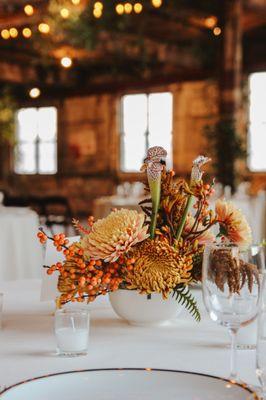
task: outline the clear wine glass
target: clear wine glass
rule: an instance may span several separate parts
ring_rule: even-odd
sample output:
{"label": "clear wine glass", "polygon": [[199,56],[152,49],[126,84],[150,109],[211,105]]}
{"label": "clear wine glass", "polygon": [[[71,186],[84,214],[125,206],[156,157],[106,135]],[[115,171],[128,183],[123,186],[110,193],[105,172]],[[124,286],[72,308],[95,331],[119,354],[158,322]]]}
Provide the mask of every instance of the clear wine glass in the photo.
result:
{"label": "clear wine glass", "polygon": [[264,283],[263,275],[264,271],[264,265],[255,256],[253,247],[243,251],[239,247],[234,245],[212,244],[205,247],[203,259],[203,274],[202,279],[203,297],[206,308],[212,320],[223,326],[227,327],[231,338],[231,369],[229,379],[234,381],[237,379],[236,356],[237,333],[240,327],[243,327],[251,323],[257,317],[260,307],[262,290]]}

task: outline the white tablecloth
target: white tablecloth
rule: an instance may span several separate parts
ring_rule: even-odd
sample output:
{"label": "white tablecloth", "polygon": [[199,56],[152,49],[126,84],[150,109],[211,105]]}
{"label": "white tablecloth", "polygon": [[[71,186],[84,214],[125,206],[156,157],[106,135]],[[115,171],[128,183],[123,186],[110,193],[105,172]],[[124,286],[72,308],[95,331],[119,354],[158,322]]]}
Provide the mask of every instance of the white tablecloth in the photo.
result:
{"label": "white tablecloth", "polygon": [[38,242],[36,235],[37,234],[39,225],[38,216],[35,212],[27,208],[5,207],[0,207],[0,280],[8,280],[32,278],[40,277],[41,266],[43,262],[42,252],[42,248]]}
{"label": "white tablecloth", "polygon": [[[87,356],[74,358],[62,358],[55,356],[55,343],[53,331],[53,302],[40,303],[40,281],[36,280],[16,282],[8,282],[0,284],[0,291],[4,291],[4,327],[0,334],[0,384],[8,385],[29,378],[51,373],[71,370],[110,367],[148,367],[194,371],[227,377],[229,373],[229,362],[230,352],[227,347],[228,339],[226,329],[213,323],[206,314],[201,303],[202,317],[202,322],[196,323],[185,311],[181,314],[176,322],[169,326],[154,328],[129,326],[126,322],[119,319],[112,310],[106,297],[99,298],[96,302],[91,305],[91,328],[89,352]],[[240,378],[250,383],[257,383],[255,372],[255,350],[239,350],[238,361]],[[195,290],[196,296],[201,300],[201,291]]]}

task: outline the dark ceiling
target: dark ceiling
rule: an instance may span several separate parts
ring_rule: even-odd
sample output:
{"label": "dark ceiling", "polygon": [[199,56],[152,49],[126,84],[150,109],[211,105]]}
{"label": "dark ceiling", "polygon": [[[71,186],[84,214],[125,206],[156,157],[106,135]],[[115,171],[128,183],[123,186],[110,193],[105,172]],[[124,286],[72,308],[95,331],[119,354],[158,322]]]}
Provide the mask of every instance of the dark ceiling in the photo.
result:
{"label": "dark ceiling", "polygon": [[[202,77],[212,77],[218,73],[220,52],[223,30],[219,36],[214,36],[213,29],[207,26],[207,18],[214,15],[217,19],[217,26],[223,28],[223,11],[224,1],[218,0],[164,0],[160,8],[152,7],[150,0],[141,0],[143,8],[142,14],[117,15],[114,8],[118,1],[103,0],[104,12],[101,18],[94,18],[92,14],[94,1],[81,0],[81,11],[78,19],[74,19],[75,9],[68,20],[63,19],[54,10],[58,7],[69,7],[70,11],[74,8],[70,0],[30,1],[36,10],[32,16],[27,16],[23,8],[29,1],[19,0],[0,0],[0,31],[14,27],[18,30],[18,37],[6,40],[0,37],[0,65],[4,62],[8,65],[16,65],[24,78],[20,84],[29,85],[35,81],[62,91],[73,90],[80,91],[86,86],[91,88],[105,86],[118,87],[126,82],[168,82],[180,79],[196,79]],[[242,22],[243,31],[244,65],[246,70],[266,67],[265,43],[266,39],[266,0],[250,0],[244,2]],[[73,64],[72,69],[64,70],[60,65],[60,59],[65,55],[71,57]],[[47,35],[40,33],[37,26],[42,22],[47,22],[52,30]],[[23,38],[22,30],[26,27],[33,31],[30,39]],[[11,74],[0,74],[1,82],[12,81]]]}

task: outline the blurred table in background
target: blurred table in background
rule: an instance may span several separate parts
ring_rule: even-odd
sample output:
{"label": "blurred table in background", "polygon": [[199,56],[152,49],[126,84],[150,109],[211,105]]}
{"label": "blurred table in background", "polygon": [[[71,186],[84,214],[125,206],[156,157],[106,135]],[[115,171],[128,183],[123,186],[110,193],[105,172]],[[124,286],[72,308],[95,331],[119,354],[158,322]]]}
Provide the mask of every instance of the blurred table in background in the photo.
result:
{"label": "blurred table in background", "polygon": [[251,196],[245,195],[242,196],[237,193],[233,196],[231,200],[243,213],[246,217],[249,224],[252,230],[253,236],[253,243],[261,243],[262,239],[266,237],[266,192],[262,191],[255,196]]}
{"label": "blurred table in background", "polygon": [[117,208],[123,208],[141,211],[141,209],[138,203],[145,198],[144,191],[144,185],[140,182],[128,183],[130,182],[126,182],[117,186],[117,190],[115,195],[111,196],[106,196],[95,199],[93,205],[93,214],[96,220],[100,218],[104,218],[109,214],[112,209]]}
{"label": "blurred table in background", "polygon": [[126,197],[112,196],[105,196],[107,197],[102,197],[95,200],[93,204],[93,215],[97,221],[97,219],[106,217],[111,211],[112,209],[116,208],[120,209],[121,208],[136,210],[140,212],[141,212],[141,208],[138,204],[143,198]]}
{"label": "blurred table in background", "polygon": [[41,276],[41,267],[43,263],[43,250],[36,237],[39,225],[39,219],[37,213],[25,207],[6,207],[0,206],[0,280],[11,280],[31,278],[37,278]]}

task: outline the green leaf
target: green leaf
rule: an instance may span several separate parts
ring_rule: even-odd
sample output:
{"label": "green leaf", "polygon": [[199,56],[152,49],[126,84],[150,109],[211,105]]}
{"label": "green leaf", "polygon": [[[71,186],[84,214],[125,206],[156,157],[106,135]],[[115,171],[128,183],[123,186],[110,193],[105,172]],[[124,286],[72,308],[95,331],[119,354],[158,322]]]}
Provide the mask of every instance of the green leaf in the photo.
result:
{"label": "green leaf", "polygon": [[200,322],[201,318],[201,316],[199,310],[197,306],[197,303],[195,299],[186,285],[181,284],[181,285],[176,286],[176,287],[173,291],[173,295],[178,303],[185,306],[185,307],[188,311],[194,318],[197,322]]}

